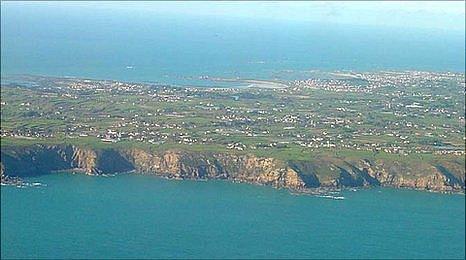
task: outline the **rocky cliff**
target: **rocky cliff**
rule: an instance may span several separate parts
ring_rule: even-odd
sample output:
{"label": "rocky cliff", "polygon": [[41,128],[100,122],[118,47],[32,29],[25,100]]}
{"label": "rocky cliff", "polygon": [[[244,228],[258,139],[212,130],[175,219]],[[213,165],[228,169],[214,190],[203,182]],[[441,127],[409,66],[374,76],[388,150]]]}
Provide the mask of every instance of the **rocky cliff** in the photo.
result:
{"label": "rocky cliff", "polygon": [[21,177],[66,170],[82,171],[87,174],[115,173],[132,171],[143,174],[152,174],[169,178],[190,179],[225,179],[235,181],[269,185],[280,188],[287,188],[295,190],[302,190],[307,188],[328,187],[332,188],[345,187],[382,186],[403,187],[439,191],[446,191],[465,192],[465,177],[464,160],[450,159],[439,162],[433,161],[425,162],[421,161],[369,159],[346,160],[341,158],[311,158],[305,161],[284,161],[272,158],[263,158],[252,155],[244,155],[225,153],[197,153],[185,151],[177,151],[151,152],[140,149],[102,149],[98,150],[67,145],[50,146],[42,145],[17,148],[2,148],[1,155],[1,166],[2,176],[16,176]]}
{"label": "rocky cliff", "polygon": [[250,155],[220,154],[208,153],[210,154],[204,154],[174,151],[169,151],[161,153],[149,153],[144,150],[132,149],[123,152],[125,157],[131,162],[137,172],[160,175],[173,178],[206,179],[227,179],[236,181],[253,183],[298,189],[305,188],[306,184],[296,171],[289,167],[284,163],[278,160],[271,158],[260,158]]}

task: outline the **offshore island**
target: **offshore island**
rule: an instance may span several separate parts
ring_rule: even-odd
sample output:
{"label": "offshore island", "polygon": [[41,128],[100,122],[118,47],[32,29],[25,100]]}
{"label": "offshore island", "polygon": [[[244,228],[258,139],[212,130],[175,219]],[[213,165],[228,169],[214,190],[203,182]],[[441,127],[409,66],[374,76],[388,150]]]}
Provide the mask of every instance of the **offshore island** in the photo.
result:
{"label": "offshore island", "polygon": [[[212,82],[212,87],[175,86],[159,84],[23,75],[2,78],[1,91],[1,184],[21,185],[22,178],[56,172],[69,171],[98,175],[128,172],[132,174],[148,174],[177,179],[221,179],[266,185],[298,191],[352,187],[367,187],[382,186],[444,192],[465,192],[465,74],[410,71],[379,71],[375,72],[331,72],[305,79],[283,80],[230,79],[199,77]],[[242,87],[214,87],[223,82],[237,83]]]}

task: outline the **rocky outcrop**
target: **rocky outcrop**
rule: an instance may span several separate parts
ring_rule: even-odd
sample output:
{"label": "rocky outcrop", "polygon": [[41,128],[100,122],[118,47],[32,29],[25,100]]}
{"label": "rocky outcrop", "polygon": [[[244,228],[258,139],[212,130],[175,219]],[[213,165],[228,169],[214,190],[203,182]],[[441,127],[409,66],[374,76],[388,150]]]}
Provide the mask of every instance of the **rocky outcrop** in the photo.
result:
{"label": "rocky outcrop", "polygon": [[347,160],[340,158],[319,157],[303,161],[284,161],[272,158],[263,158],[252,155],[228,153],[199,153],[173,150],[152,152],[140,149],[93,149],[67,145],[50,146],[42,145],[37,145],[32,147],[2,148],[1,155],[1,164],[2,176],[15,176],[20,177],[66,170],[82,171],[87,174],[99,174],[125,172],[132,171],[143,174],[151,174],[169,178],[188,179],[225,179],[237,182],[245,182],[299,190],[310,188],[327,187],[332,188],[381,186],[402,187],[438,191],[465,192],[465,179],[464,160],[450,159],[439,162],[433,161],[423,162],[423,161],[368,159]]}
{"label": "rocky outcrop", "polygon": [[71,164],[73,168],[76,168],[84,170],[84,171],[89,174],[91,173],[95,173],[99,172],[95,168],[97,164],[97,154],[94,150],[88,149],[78,148],[74,148],[76,149],[73,149]]}
{"label": "rocky outcrop", "polygon": [[306,185],[297,172],[278,160],[270,158],[260,158],[250,155],[220,154],[204,154],[175,151],[169,151],[161,153],[150,153],[144,150],[132,149],[123,152],[124,155],[134,166],[137,172],[160,175],[172,178],[193,179],[227,179],[241,182],[245,182],[297,189],[304,188]]}
{"label": "rocky outcrop", "polygon": [[442,160],[442,162],[437,162],[407,161],[409,162],[379,160],[377,161],[361,160],[368,174],[378,180],[381,185],[399,188],[412,188],[425,190],[442,191],[464,191],[465,187],[465,178],[464,157],[462,162],[453,160]]}
{"label": "rocky outcrop", "polygon": [[33,147],[9,149],[7,150],[2,149],[1,154],[1,160],[4,170],[4,174],[11,176],[18,176],[18,177],[42,174],[57,170],[72,168],[71,159],[73,151],[70,147],[48,146],[31,146]]}
{"label": "rocky outcrop", "polygon": [[119,152],[112,149],[104,150],[97,150],[73,146],[47,145],[37,145],[29,147],[2,149],[1,154],[1,163],[4,175],[21,177],[44,174],[55,171],[72,170],[81,171],[87,174],[96,174],[122,172],[129,171],[134,169],[130,162],[123,158]]}

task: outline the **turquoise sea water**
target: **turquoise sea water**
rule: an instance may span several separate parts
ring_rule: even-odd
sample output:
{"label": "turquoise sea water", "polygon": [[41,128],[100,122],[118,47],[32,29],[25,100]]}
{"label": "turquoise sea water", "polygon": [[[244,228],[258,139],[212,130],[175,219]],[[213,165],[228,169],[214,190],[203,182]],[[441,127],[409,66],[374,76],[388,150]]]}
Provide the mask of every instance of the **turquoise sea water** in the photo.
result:
{"label": "turquoise sea water", "polygon": [[109,178],[67,174],[55,174],[29,180],[43,182],[48,186],[21,188],[1,186],[1,258],[49,257],[58,258],[79,257],[83,258],[106,257],[168,258],[228,257],[233,258],[334,258],[347,257],[380,258],[465,258],[465,197],[461,195],[449,195],[405,190],[375,189],[342,192],[346,200],[338,200],[291,194],[285,190],[278,190],[268,187],[213,181],[202,182],[166,180],[151,176],[133,175],[122,175]]}

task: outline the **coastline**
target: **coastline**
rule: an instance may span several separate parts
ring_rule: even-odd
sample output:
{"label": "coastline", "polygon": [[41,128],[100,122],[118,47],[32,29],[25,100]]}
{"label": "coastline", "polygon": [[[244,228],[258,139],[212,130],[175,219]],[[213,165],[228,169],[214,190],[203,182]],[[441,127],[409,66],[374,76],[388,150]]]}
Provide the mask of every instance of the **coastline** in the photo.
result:
{"label": "coastline", "polygon": [[[382,186],[444,192],[465,191],[464,148],[461,143],[461,129],[449,124],[451,115],[457,107],[449,105],[452,97],[448,88],[436,96],[444,103],[445,109],[432,108],[419,110],[433,103],[418,95],[401,94],[396,100],[404,105],[395,106],[379,96],[379,81],[401,83],[411,79],[417,92],[424,89],[419,80],[426,80],[426,75],[413,73],[394,79],[375,74],[366,75],[376,85],[366,88],[337,81],[321,82],[312,80],[293,83],[292,88],[278,81],[224,78],[205,78],[214,81],[250,83],[252,89],[216,91],[211,90],[183,89],[166,86],[158,88],[142,85],[82,79],[69,81],[62,78],[25,78],[29,82],[37,81],[41,87],[6,85],[2,94],[2,109],[9,118],[7,127],[2,128],[2,172],[9,176],[18,177],[58,170],[78,170],[88,175],[109,174],[131,170],[178,179],[226,179],[298,190],[311,187],[353,187]],[[430,84],[437,84],[439,79],[452,80],[452,90],[460,92],[463,75],[429,75]],[[367,113],[366,105],[356,100],[361,96],[367,97],[379,114]],[[441,141],[449,145],[440,146],[433,136],[442,133],[456,133],[452,137],[443,135]],[[384,123],[398,118],[408,117],[397,128]],[[439,120],[437,126],[429,126],[424,118]],[[45,131],[42,124],[54,121],[53,129]],[[74,129],[66,129],[66,120],[73,120]],[[394,87],[387,83],[384,90],[388,96]],[[404,134],[404,127],[421,129]],[[23,132],[21,124],[27,125],[29,132]],[[43,108],[58,101],[60,105]],[[126,105],[116,106],[122,99]],[[80,108],[77,103],[89,105]],[[137,104],[138,111],[131,110]]]}
{"label": "coastline", "polygon": [[[96,149],[66,145],[38,145],[29,147],[7,149],[2,146],[2,154],[1,171],[3,184],[21,185],[23,178],[58,172],[69,172],[80,174],[103,176],[111,176],[117,174],[138,174],[151,175],[167,179],[180,180],[222,180],[260,185],[270,186],[296,193],[320,194],[343,189],[353,189],[377,187],[387,187],[418,190],[443,193],[465,193],[464,179],[448,175],[437,169],[414,179],[407,179],[403,169],[411,169],[409,165],[405,165],[400,168],[400,172],[391,172],[387,170],[400,163],[391,164],[390,162],[372,161],[363,158],[353,161],[347,160],[337,161],[333,158],[297,162],[287,161],[266,157],[260,157],[250,154],[220,153],[204,153],[174,150],[160,151],[148,151],[134,148]],[[340,170],[329,176],[326,171],[335,164]]]}
{"label": "coastline", "polygon": [[239,79],[219,78],[208,78],[211,80],[215,82],[231,82],[244,83],[249,84],[245,87],[249,88],[253,88],[274,89],[280,89],[289,88],[289,85],[285,84],[285,83],[272,80],[265,80],[245,79]]}
{"label": "coastline", "polygon": [[[221,181],[233,184],[247,184],[257,186],[270,187],[277,190],[284,190],[292,195],[299,196],[312,196],[337,200],[342,200],[347,199],[341,193],[347,191],[357,192],[363,190],[383,188],[403,191],[404,190],[447,195],[460,195],[464,196],[466,195],[465,191],[444,191],[423,189],[419,188],[407,187],[383,186],[346,187],[328,187],[306,188],[289,188],[277,187],[260,183],[237,180],[219,179],[212,179],[171,177],[167,175],[144,174],[133,171],[121,173],[107,174],[85,174],[85,171],[81,169],[75,169],[71,170],[67,170],[48,173],[51,174],[65,173],[70,174],[84,174],[91,177],[116,177],[122,175],[129,175],[150,176],[150,177],[162,179],[170,181],[187,181],[202,182]],[[44,187],[48,184],[40,182],[40,177],[44,175],[33,176],[37,179],[33,182],[29,181],[29,177],[25,178],[13,177],[2,175],[1,186],[7,186],[19,188],[34,187]]]}

